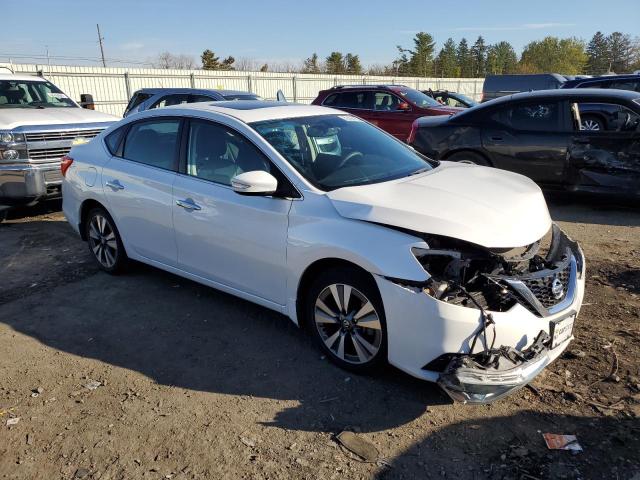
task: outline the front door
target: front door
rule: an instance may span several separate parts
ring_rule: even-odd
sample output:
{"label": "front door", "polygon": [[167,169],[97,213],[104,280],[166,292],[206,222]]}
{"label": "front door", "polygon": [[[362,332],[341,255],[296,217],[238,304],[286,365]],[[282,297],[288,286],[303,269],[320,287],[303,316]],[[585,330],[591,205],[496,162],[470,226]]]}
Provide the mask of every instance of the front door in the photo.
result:
{"label": "front door", "polygon": [[286,251],[288,216],[292,200],[276,197],[244,196],[234,192],[230,186],[233,176],[247,171],[264,170],[276,174],[274,165],[252,143],[239,133],[220,124],[202,120],[191,120],[187,131],[186,164],[174,183],[173,215],[178,253],[178,267],[184,271],[281,305],[286,304]]}
{"label": "front door", "polygon": [[[383,91],[374,93],[374,110],[371,122],[402,141],[406,142],[410,132],[412,124],[416,117],[412,112],[412,107],[404,100],[390,92]],[[399,105],[403,105],[405,109],[401,109]]]}
{"label": "front door", "polygon": [[136,254],[151,260],[172,266],[176,264],[177,256],[172,217],[172,188],[176,177],[178,140],[180,125],[180,119],[156,119],[133,123],[124,140],[121,157],[113,156],[105,165],[102,172],[102,184],[111,214],[130,254]]}
{"label": "front door", "polygon": [[565,126],[566,116],[564,109],[565,102],[557,101],[539,100],[504,106],[494,112],[482,128],[482,145],[495,167],[520,173],[541,184],[560,185],[564,182],[568,144],[571,133]]}
{"label": "front door", "polygon": [[[586,130],[577,128],[572,137],[569,149],[569,168],[568,183],[575,188],[594,191],[607,191],[627,195],[640,195],[640,113],[618,104],[590,104],[589,113],[593,114],[595,107],[601,107],[604,112],[615,112],[615,116],[604,122],[601,130]],[[572,110],[579,115],[583,110],[578,102]],[[581,119],[576,118],[575,125],[582,125]]]}

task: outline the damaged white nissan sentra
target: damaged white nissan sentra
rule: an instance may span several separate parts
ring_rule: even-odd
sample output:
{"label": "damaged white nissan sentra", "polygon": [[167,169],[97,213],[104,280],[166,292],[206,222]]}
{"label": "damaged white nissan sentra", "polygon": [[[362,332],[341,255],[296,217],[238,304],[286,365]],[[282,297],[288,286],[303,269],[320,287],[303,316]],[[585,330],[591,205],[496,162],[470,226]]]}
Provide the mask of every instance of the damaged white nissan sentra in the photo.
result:
{"label": "damaged white nissan sentra", "polygon": [[449,162],[435,163],[374,126],[355,117],[329,108],[268,102],[218,102],[158,109],[127,117],[87,144],[76,146],[62,162],[64,210],[67,219],[86,241],[101,268],[111,273],[121,270],[130,257],[276,310],[309,327],[321,347],[338,366],[358,371],[371,370],[385,360],[415,377],[436,382],[454,399],[471,402],[490,402],[528,383],[568,346],[584,292],[585,263],[580,247],[552,223],[541,190],[526,177],[495,169]]}

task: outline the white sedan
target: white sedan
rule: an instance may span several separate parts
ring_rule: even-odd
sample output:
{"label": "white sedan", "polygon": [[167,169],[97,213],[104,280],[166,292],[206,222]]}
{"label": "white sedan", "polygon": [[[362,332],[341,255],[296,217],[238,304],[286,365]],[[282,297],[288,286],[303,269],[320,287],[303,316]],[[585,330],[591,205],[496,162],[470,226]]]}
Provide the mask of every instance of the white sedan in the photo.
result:
{"label": "white sedan", "polygon": [[356,371],[370,371],[385,361],[418,378],[438,382],[455,401],[490,402],[529,382],[567,347],[584,293],[585,262],[580,248],[553,224],[540,189],[529,179],[503,170],[458,163],[434,162],[365,121],[333,109],[273,102],[240,102],[190,104],[144,112],[122,120],[87,144],[76,146],[62,162],[64,214],[88,245],[100,267],[111,274],[123,270],[128,259],[137,260],[273,309],[308,327],[328,357],[342,367]]}

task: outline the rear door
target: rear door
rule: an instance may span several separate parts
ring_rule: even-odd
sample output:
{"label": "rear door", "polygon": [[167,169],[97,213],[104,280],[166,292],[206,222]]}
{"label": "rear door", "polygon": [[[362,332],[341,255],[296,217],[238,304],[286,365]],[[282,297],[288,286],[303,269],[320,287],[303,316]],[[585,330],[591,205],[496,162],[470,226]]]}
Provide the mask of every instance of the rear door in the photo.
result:
{"label": "rear door", "polygon": [[537,101],[530,101],[501,105],[490,117],[482,130],[482,144],[495,167],[523,174],[541,184],[558,185],[563,183],[569,141],[572,133],[566,125],[567,119],[566,102],[542,99]]}
{"label": "rear door", "polygon": [[103,187],[111,213],[130,253],[135,253],[147,259],[175,267],[177,259],[177,252],[173,228],[172,211],[172,191],[177,169],[178,140],[181,123],[180,119],[163,117],[136,122],[129,128],[119,153],[111,157],[103,168],[102,177]]}
{"label": "rear door", "polygon": [[[640,109],[633,109],[625,105],[612,102],[608,103],[589,103],[589,113],[593,114],[598,106],[605,112],[617,111],[616,116],[606,123],[602,130],[586,130],[576,127],[582,123],[580,118],[574,118],[575,127],[571,140],[568,153],[569,162],[568,181],[574,188],[595,191],[606,191],[628,195],[640,195]],[[573,105],[572,112],[578,117],[584,109],[578,101]]]}

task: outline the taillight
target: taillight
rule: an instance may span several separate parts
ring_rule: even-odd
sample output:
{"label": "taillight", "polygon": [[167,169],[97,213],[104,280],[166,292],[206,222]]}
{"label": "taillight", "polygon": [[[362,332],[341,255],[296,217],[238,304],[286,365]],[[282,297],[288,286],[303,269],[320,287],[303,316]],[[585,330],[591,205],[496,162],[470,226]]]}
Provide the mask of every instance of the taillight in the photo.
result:
{"label": "taillight", "polygon": [[418,121],[416,118],[412,124],[410,133],[408,137],[407,142],[408,144],[412,144],[414,142],[418,128]]}
{"label": "taillight", "polygon": [[62,158],[61,162],[61,166],[60,167],[62,176],[65,177],[67,171],[72,164],[74,160],[70,156],[66,155]]}

